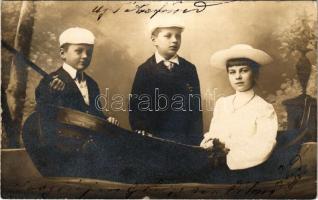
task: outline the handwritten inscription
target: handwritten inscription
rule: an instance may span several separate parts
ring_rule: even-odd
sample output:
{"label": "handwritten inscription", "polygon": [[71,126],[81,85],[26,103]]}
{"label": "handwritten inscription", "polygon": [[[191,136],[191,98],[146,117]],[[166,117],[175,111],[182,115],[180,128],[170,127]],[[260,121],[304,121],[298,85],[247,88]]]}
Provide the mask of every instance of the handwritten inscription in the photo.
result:
{"label": "handwritten inscription", "polygon": [[106,6],[102,5],[98,5],[94,7],[91,11],[93,13],[97,15],[97,21],[98,21],[107,13],[117,14],[118,13],[129,13],[142,14],[146,14],[150,15],[150,19],[156,16],[157,14],[162,13],[174,14],[181,13],[200,13],[204,11],[209,7],[215,6],[228,3],[233,2],[233,0],[229,1],[215,2],[195,1],[190,7],[186,8],[182,8],[183,1],[171,2],[167,2],[158,7],[154,7],[150,3],[138,2],[130,2],[121,4],[119,7],[115,8],[110,8]]}

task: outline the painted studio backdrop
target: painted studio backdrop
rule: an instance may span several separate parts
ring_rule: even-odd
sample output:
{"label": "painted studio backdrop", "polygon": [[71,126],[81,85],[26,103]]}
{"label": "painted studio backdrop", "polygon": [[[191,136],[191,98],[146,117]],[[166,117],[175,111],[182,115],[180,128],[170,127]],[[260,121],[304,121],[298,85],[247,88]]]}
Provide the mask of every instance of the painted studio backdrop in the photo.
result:
{"label": "painted studio backdrop", "polygon": [[[305,92],[312,97],[316,98],[316,56],[314,48],[315,44],[303,38],[301,32],[297,27],[313,32],[316,18],[316,3],[311,1],[287,2],[205,2],[201,3],[177,1],[173,2],[96,2],[92,1],[84,2],[52,2],[40,1],[34,3],[33,24],[29,29],[33,31],[29,38],[30,45],[29,58],[47,72],[52,72],[61,66],[62,62],[59,56],[59,47],[58,38],[60,33],[68,28],[77,26],[89,29],[96,35],[96,41],[92,61],[86,72],[92,76],[98,83],[102,94],[108,94],[110,98],[107,105],[108,113],[118,119],[122,128],[130,129],[128,118],[128,96],[131,91],[132,83],[138,66],[154,53],[154,48],[148,33],[148,23],[150,19],[173,12],[185,22],[185,30],[182,35],[182,43],[178,54],[196,65],[201,87],[204,122],[204,132],[207,132],[211,120],[214,103],[219,97],[233,93],[224,70],[210,68],[210,56],[218,50],[227,48],[237,43],[246,43],[263,50],[270,54],[275,59],[272,64],[261,69],[259,80],[257,84],[257,91],[259,95],[274,105],[279,118],[279,129],[284,131],[288,128],[286,107],[281,103],[286,100],[294,98]],[[18,2],[2,2],[2,39],[13,45],[22,3]],[[24,74],[27,78],[26,95],[23,110],[23,120],[35,109],[34,91],[41,78],[37,73],[30,69]],[[297,41],[311,48],[305,55],[310,61],[308,81],[307,87],[300,83],[296,65],[302,55],[301,50],[297,48]],[[10,77],[11,55],[6,51],[2,51],[2,91],[7,93],[8,105],[11,109],[10,94]],[[3,130],[2,143],[6,147],[8,135]],[[155,13],[162,6],[166,11]],[[113,99],[115,93],[121,96]]]}

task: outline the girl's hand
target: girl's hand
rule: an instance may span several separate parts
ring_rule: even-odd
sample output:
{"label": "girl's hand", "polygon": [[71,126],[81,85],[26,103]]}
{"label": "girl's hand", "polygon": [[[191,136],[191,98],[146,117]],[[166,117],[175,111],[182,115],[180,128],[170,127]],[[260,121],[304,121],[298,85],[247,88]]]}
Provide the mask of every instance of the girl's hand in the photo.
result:
{"label": "girl's hand", "polygon": [[209,137],[204,137],[204,138],[201,143],[200,146],[201,147],[205,148],[205,149],[209,148],[213,146],[213,142],[212,144],[213,139]]}

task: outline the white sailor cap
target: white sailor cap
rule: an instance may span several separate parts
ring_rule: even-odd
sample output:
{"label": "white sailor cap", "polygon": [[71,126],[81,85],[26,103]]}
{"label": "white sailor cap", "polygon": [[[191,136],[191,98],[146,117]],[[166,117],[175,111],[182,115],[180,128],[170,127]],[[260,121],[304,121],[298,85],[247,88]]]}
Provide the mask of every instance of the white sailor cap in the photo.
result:
{"label": "white sailor cap", "polygon": [[182,32],[185,28],[184,22],[181,19],[174,15],[162,15],[160,16],[156,16],[149,21],[149,34],[152,35],[154,31],[158,28],[162,28],[177,27],[182,29]]}
{"label": "white sailor cap", "polygon": [[60,35],[59,40],[60,46],[61,46],[66,43],[75,44],[94,44],[95,38],[95,37],[92,32],[86,29],[78,27],[73,27],[66,30]]}

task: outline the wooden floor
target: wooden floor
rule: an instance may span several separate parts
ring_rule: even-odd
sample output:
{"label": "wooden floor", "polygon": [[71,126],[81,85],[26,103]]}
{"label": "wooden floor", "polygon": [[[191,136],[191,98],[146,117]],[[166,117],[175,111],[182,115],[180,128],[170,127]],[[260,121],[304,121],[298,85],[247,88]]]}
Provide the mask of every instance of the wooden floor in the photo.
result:
{"label": "wooden floor", "polygon": [[8,150],[2,150],[1,163],[1,192],[2,198],[183,198],[181,199],[190,198],[316,198],[316,176],[292,177],[285,179],[259,183],[225,184],[207,184],[193,183],[171,184],[139,184],[137,185],[112,182],[101,180],[66,177],[60,178],[46,178],[42,177],[35,167],[24,149],[12,149]]}

